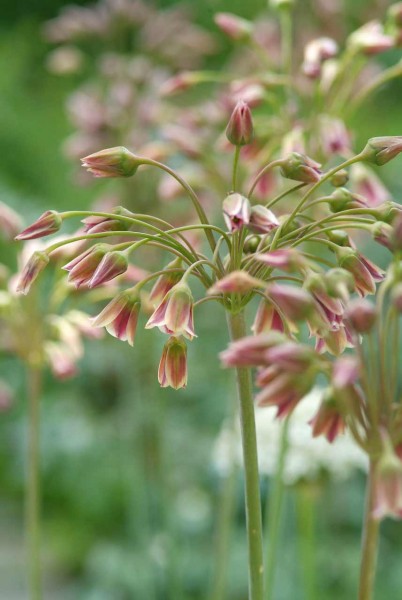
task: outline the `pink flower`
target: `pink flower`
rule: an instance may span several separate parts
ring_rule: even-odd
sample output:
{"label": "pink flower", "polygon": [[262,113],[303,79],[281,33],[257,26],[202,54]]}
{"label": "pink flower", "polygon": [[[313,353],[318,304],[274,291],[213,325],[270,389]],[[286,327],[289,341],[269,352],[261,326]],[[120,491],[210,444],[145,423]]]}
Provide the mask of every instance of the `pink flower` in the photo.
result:
{"label": "pink flower", "polygon": [[54,233],[58,231],[62,224],[62,217],[55,211],[49,210],[44,213],[32,224],[15,237],[16,240],[26,240],[40,238]]}
{"label": "pink flower", "polygon": [[384,278],[384,272],[373,263],[353,249],[338,247],[337,252],[340,267],[345,269],[353,275],[357,292],[363,297],[369,294],[374,294],[376,290],[376,282],[381,282]]}
{"label": "pink flower", "polygon": [[377,311],[374,305],[366,299],[353,299],[347,306],[344,317],[351,329],[360,334],[364,334],[371,331],[377,319]]}
{"label": "pink flower", "polygon": [[360,163],[351,166],[351,182],[355,191],[366,199],[368,206],[373,207],[379,206],[390,199],[390,195],[389,192],[382,182],[370,168]]}
{"label": "pink flower", "polygon": [[282,370],[275,366],[271,366],[261,371],[257,378],[257,385],[263,386],[261,392],[258,393],[255,400],[258,406],[277,406],[277,417],[281,418],[290,414],[309,390],[312,384],[310,376],[301,378]]}
{"label": "pink flower", "polygon": [[251,329],[255,335],[262,333],[267,333],[272,330],[276,330],[282,332],[284,331],[284,325],[281,317],[279,313],[269,301],[262,299],[259,304],[253,324]]}
{"label": "pink flower", "polygon": [[313,300],[310,294],[306,290],[298,288],[294,286],[274,283],[269,285],[267,289],[267,297],[283,312],[286,317],[292,321],[297,321],[306,318],[311,312],[313,308]]}
{"label": "pink flower", "polygon": [[342,390],[356,383],[359,378],[360,369],[359,362],[353,356],[343,356],[335,361],[333,366],[332,383],[336,390]]}
{"label": "pink flower", "polygon": [[49,257],[47,253],[42,251],[35,251],[32,255],[25,266],[19,278],[16,289],[17,293],[20,293],[25,295],[28,294],[32,284],[36,279],[41,271],[43,271],[49,262]]}
{"label": "pink flower", "polygon": [[349,47],[357,50],[366,55],[372,55],[380,53],[393,47],[395,45],[392,37],[385,34],[383,26],[379,21],[370,21],[352,33],[349,37],[347,43]]}
{"label": "pink flower", "polygon": [[208,291],[208,295],[226,293],[226,294],[233,293],[245,294],[256,288],[265,287],[266,284],[262,281],[251,276],[245,271],[233,271],[216,282]]}
{"label": "pink flower", "polygon": [[92,323],[94,327],[106,327],[106,330],[113,336],[123,341],[127,341],[129,345],[133,346],[136,329],[138,320],[138,316],[141,304],[138,294],[133,290],[125,290],[117,295],[101,312],[98,316],[94,317]]}
{"label": "pink flower", "polygon": [[129,177],[135,174],[138,167],[143,164],[143,160],[129,151],[124,147],[120,146],[102,150],[87,156],[81,159],[82,165],[85,168],[96,177],[104,178],[117,177]]}
{"label": "pink flower", "polygon": [[241,146],[249,144],[252,140],[254,135],[252,118],[250,109],[247,103],[240,99],[237,103],[233,111],[226,129],[226,137],[234,146]]}
{"label": "pink flower", "polygon": [[289,272],[298,271],[301,267],[305,265],[305,261],[297,250],[289,248],[290,249],[281,249],[261,254],[256,255],[256,259],[273,268],[277,268]]}
{"label": "pink flower", "polygon": [[158,380],[162,388],[170,386],[175,389],[186,387],[187,383],[187,349],[185,341],[181,338],[172,336],[165,344],[159,366],[158,373]]}
{"label": "pink flower", "polygon": [[20,216],[12,209],[8,206],[2,202],[0,202],[0,232],[8,239],[12,240],[20,230],[22,226],[22,222]]}
{"label": "pink flower", "polygon": [[363,149],[362,154],[365,160],[381,166],[385,164],[402,152],[402,136],[384,136],[382,137],[377,137],[369,139],[365,148]]}
{"label": "pink flower", "polygon": [[248,336],[236,341],[232,342],[226,350],[220,353],[220,357],[221,361],[225,367],[250,366],[267,365],[266,353],[268,349],[281,342],[286,341],[286,337],[277,331],[270,332],[257,335]]}
{"label": "pink flower", "polygon": [[77,289],[84,284],[88,284],[102,260],[111,247],[106,244],[97,244],[79,255],[63,267],[63,269],[69,272],[68,281],[73,282]]}
{"label": "pink flower", "polygon": [[331,395],[328,398],[324,398],[317,412],[309,423],[312,427],[312,433],[313,437],[324,435],[327,439],[331,444],[339,435],[344,433],[345,429],[345,423],[342,416],[339,411],[337,403]]}
{"label": "pink flower", "polygon": [[253,205],[251,209],[249,224],[249,229],[255,233],[261,233],[259,234],[269,233],[275,229],[279,226],[279,222],[273,212],[262,205]]}
{"label": "pink flower", "polygon": [[249,201],[247,198],[238,193],[233,193],[227,196],[223,202],[223,215],[228,228],[232,232],[238,230],[249,224],[250,220],[250,215],[251,209]]}
{"label": "pink flower", "polygon": [[326,37],[322,37],[313,40],[306,45],[304,52],[304,59],[302,67],[303,71],[307,77],[314,79],[320,76],[321,72],[321,63],[324,61],[337,55],[338,49],[338,45],[333,39]]}
{"label": "pink flower", "polygon": [[320,164],[314,161],[307,156],[294,152],[289,156],[281,160],[280,170],[283,177],[294,180],[306,183],[315,183],[320,180],[321,176]]}
{"label": "pink flower", "polygon": [[116,251],[112,251],[106,253],[95,270],[91,278],[87,283],[88,287],[91,288],[98,286],[111,280],[125,272],[128,267],[128,259],[125,252]]}
{"label": "pink flower", "polygon": [[[155,306],[160,304],[166,295],[181,279],[183,273],[181,265],[181,259],[177,258],[166,266],[166,273],[163,273],[156,281],[150,293],[149,298],[150,302]],[[181,269],[178,271],[174,272],[173,269]]]}
{"label": "pink flower", "polygon": [[231,13],[224,12],[215,14],[214,20],[217,26],[229,37],[234,40],[239,40],[250,37],[252,30],[252,23]]}
{"label": "pink flower", "polygon": [[145,327],[148,328],[158,327],[161,331],[170,335],[178,336],[182,335],[191,340],[195,336],[193,318],[193,298],[190,289],[186,283],[179,282],[169,291],[149,319]]}
{"label": "pink flower", "polygon": [[378,463],[375,476],[373,517],[376,519],[382,519],[388,516],[399,519],[402,517],[402,463],[392,448],[385,450]]}

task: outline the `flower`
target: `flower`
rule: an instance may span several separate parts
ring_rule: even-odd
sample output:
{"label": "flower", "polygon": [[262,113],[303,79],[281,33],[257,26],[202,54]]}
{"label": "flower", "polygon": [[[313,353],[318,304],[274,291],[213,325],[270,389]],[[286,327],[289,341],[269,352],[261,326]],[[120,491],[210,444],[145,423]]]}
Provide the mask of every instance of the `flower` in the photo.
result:
{"label": "flower", "polygon": [[255,335],[262,333],[267,333],[272,330],[276,330],[282,332],[284,331],[284,325],[280,314],[268,300],[262,299],[259,304],[254,321],[251,329]]}
{"label": "flower", "polygon": [[163,387],[171,387],[175,389],[186,387],[187,383],[187,349],[185,341],[181,338],[172,336],[165,344],[159,366],[158,373],[158,380],[162,388]]}
{"label": "flower", "polygon": [[369,139],[361,154],[364,160],[381,166],[385,164],[402,152],[402,136],[384,136],[382,137],[377,137]]}
{"label": "flower", "polygon": [[97,316],[93,318],[92,323],[93,327],[106,327],[106,330],[113,336],[123,341],[127,341],[131,347],[133,344],[138,320],[138,316],[141,304],[138,293],[132,290],[126,290],[120,293],[108,303],[104,309]]}
{"label": "flower", "polygon": [[98,286],[113,279],[127,270],[128,266],[128,261],[126,253],[118,251],[112,251],[106,253],[95,270],[91,278],[87,283],[88,287],[91,288]]}
{"label": "flower", "polygon": [[109,250],[110,246],[106,244],[97,244],[79,255],[63,267],[63,269],[69,272],[68,281],[74,283],[75,287],[78,288],[84,284],[88,284],[105,255]]}
{"label": "flower", "polygon": [[265,287],[266,284],[262,281],[249,275],[246,271],[233,271],[221,279],[220,279],[208,290],[208,294],[234,293],[245,294],[253,289],[258,288]]}
{"label": "flower", "polygon": [[314,161],[307,156],[296,152],[294,152],[289,156],[281,160],[280,169],[282,175],[286,178],[306,183],[315,183],[319,181],[321,176],[320,164]]}
{"label": "flower", "polygon": [[269,233],[273,230],[279,226],[279,222],[273,212],[262,205],[255,205],[251,207],[249,226],[248,224],[249,229],[255,233]]}
{"label": "flower", "polygon": [[273,283],[269,285],[267,289],[267,297],[283,312],[286,317],[292,321],[297,321],[306,318],[311,312],[313,308],[313,300],[311,296],[306,290],[298,288],[294,286]]}
{"label": "flower", "polygon": [[373,263],[353,249],[349,248],[338,247],[336,251],[339,259],[339,266],[347,270],[353,275],[357,292],[363,297],[369,294],[374,294],[376,290],[376,282],[382,281],[384,278],[384,274],[382,270]]}
{"label": "flower", "polygon": [[257,366],[267,364],[266,359],[266,351],[273,346],[288,339],[278,331],[269,331],[271,332],[248,336],[236,341],[232,342],[226,350],[220,353],[219,357],[224,367],[249,366]]}
{"label": "flower", "polygon": [[402,463],[392,448],[386,448],[381,456],[377,466],[374,482],[374,507],[372,515],[375,519],[381,519],[387,516],[402,519]]}
{"label": "flower", "polygon": [[350,171],[352,184],[355,192],[363,196],[366,200],[368,206],[375,207],[389,200],[390,196],[389,192],[382,182],[372,170],[370,167],[360,163],[353,164]]}
{"label": "flower", "polygon": [[178,336],[182,335],[191,340],[195,336],[193,318],[193,298],[190,289],[187,284],[181,281],[171,288],[162,301],[153,313],[144,328],[149,328],[158,327],[161,331],[170,335]]}
{"label": "flower", "polygon": [[54,233],[58,231],[62,224],[62,218],[59,213],[53,210],[48,210],[41,215],[35,222],[25,229],[14,238],[17,240],[26,240],[40,238]]}
{"label": "flower", "polygon": [[260,261],[273,268],[277,268],[289,272],[299,271],[305,262],[303,258],[297,250],[290,248],[276,250],[266,253],[258,254],[255,258]]}
{"label": "flower", "polygon": [[321,435],[325,436],[328,442],[332,444],[339,435],[344,433],[345,429],[345,422],[339,410],[339,408],[335,398],[329,393],[324,396],[320,405],[316,413],[309,423],[312,427],[312,433],[313,437],[321,436]]}
{"label": "flower", "polygon": [[16,289],[17,293],[20,293],[25,295],[28,294],[32,284],[36,279],[41,271],[45,269],[45,268],[49,262],[49,257],[47,253],[43,251],[35,251],[32,255],[25,266],[19,278]]}
{"label": "flower", "polygon": [[234,146],[241,146],[249,144],[253,138],[253,125],[250,108],[247,103],[240,99],[237,103],[233,111],[226,129],[226,137]]}
{"label": "flower", "polygon": [[[160,304],[170,289],[179,282],[182,277],[182,269],[181,267],[182,263],[180,258],[176,258],[166,266],[165,270],[166,272],[159,276],[150,293],[149,298],[150,302],[155,306]],[[172,270],[176,268],[176,272]]]}
{"label": "flower", "polygon": [[104,178],[117,177],[129,177],[135,174],[138,167],[143,163],[143,159],[135,155],[124,147],[119,146],[98,151],[81,159],[82,165],[85,168],[96,177]]}
{"label": "flower", "polygon": [[347,44],[349,48],[359,51],[366,55],[372,55],[380,53],[393,47],[395,45],[392,37],[385,34],[383,26],[379,21],[374,20],[367,23],[352,33],[347,40]]}
{"label": "flower", "polygon": [[315,79],[321,75],[321,66],[322,62],[330,58],[333,58],[338,53],[338,45],[332,38],[326,37],[322,37],[313,40],[307,44],[304,50],[304,58],[302,66],[302,69],[305,75],[310,78]]}
{"label": "flower", "polygon": [[232,232],[240,229],[244,226],[249,224],[250,220],[250,215],[251,209],[249,201],[247,198],[238,193],[233,193],[228,195],[223,202],[223,215],[228,228]]}
{"label": "flower", "polygon": [[227,35],[234,40],[241,40],[250,37],[252,30],[253,26],[251,22],[237,16],[231,13],[226,12],[217,13],[214,17],[214,20],[217,26]]}

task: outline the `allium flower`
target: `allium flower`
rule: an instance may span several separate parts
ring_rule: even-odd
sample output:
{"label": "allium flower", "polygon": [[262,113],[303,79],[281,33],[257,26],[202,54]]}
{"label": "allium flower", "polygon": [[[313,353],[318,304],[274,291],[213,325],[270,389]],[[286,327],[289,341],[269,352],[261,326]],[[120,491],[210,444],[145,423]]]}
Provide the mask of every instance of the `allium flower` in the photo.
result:
{"label": "allium flower", "polygon": [[351,145],[350,135],[343,121],[339,119],[331,117],[327,115],[323,115],[320,120],[320,136],[322,148],[327,156],[330,156],[334,154],[346,156],[350,151]]}
{"label": "allium flower", "polygon": [[273,268],[277,268],[289,272],[299,271],[305,265],[305,261],[301,255],[297,250],[290,248],[282,249],[256,255],[256,259]]}
{"label": "allium flower", "polygon": [[383,26],[379,21],[370,21],[352,33],[349,37],[347,41],[348,46],[367,55],[372,55],[380,53],[393,47],[394,45],[394,41],[392,37],[385,34]]}
{"label": "allium flower", "polygon": [[53,375],[58,379],[63,380],[73,377],[77,374],[76,358],[68,346],[61,342],[55,342],[49,341],[45,343],[45,353],[49,363]]}
{"label": "allium flower", "polygon": [[266,353],[268,349],[288,339],[278,331],[270,331],[270,332],[257,335],[248,336],[231,343],[228,348],[219,355],[222,363],[225,367],[242,366],[257,366],[265,364],[269,364],[266,360]]}
{"label": "allium flower", "polygon": [[362,153],[366,161],[382,166],[402,152],[402,136],[385,136],[381,137],[377,137],[369,139]]}
{"label": "allium flower", "polygon": [[135,174],[138,167],[143,164],[143,160],[129,151],[124,147],[120,146],[106,149],[87,156],[81,160],[83,166],[96,177],[104,178],[117,177],[129,177]]}
{"label": "allium flower", "polygon": [[273,212],[262,205],[255,205],[251,207],[250,218],[248,228],[255,233],[262,233],[260,234],[269,233],[275,229],[279,226],[279,222]]}
{"label": "allium flower", "polygon": [[256,335],[274,330],[282,332],[284,331],[284,325],[280,314],[268,300],[262,299],[259,304],[253,324],[251,328],[254,334]]}
{"label": "allium flower", "polygon": [[17,240],[26,240],[40,238],[54,233],[58,231],[62,224],[62,219],[58,212],[52,210],[48,210],[39,217],[35,222],[25,229],[14,238]]}
{"label": "allium flower", "polygon": [[356,383],[359,377],[360,368],[358,362],[354,356],[344,356],[339,358],[335,361],[333,366],[332,383],[335,389],[342,390]]}
{"label": "allium flower", "polygon": [[88,287],[91,288],[98,286],[111,280],[125,272],[128,267],[128,259],[126,253],[118,251],[112,251],[106,253],[95,270],[91,278],[87,283]]}
{"label": "allium flower", "polygon": [[267,289],[267,297],[273,301],[275,305],[279,307],[286,317],[292,321],[297,321],[306,318],[311,312],[313,308],[313,299],[307,291],[293,286],[274,283],[276,284],[270,284]]}
{"label": "allium flower", "polygon": [[125,290],[117,295],[92,321],[93,327],[105,327],[108,332],[113,336],[123,341],[127,341],[133,347],[136,329],[138,320],[138,316],[141,304],[138,294],[133,290]]}
{"label": "allium flower", "polygon": [[358,252],[350,248],[338,248],[337,251],[340,267],[345,269],[353,275],[357,292],[362,296],[366,296],[368,294],[374,294],[376,290],[376,282],[381,282],[384,278],[384,274],[382,270]]}
{"label": "allium flower", "polygon": [[286,178],[306,183],[315,183],[319,181],[321,176],[320,164],[314,161],[307,156],[294,152],[289,156],[281,160],[280,170],[282,175]]}
{"label": "allium flower", "polygon": [[253,28],[253,24],[245,19],[239,17],[232,13],[222,12],[223,13],[218,13],[214,16],[214,20],[217,26],[227,35],[234,40],[239,40],[244,39],[249,37],[251,33]]}
{"label": "allium flower", "polygon": [[158,375],[158,380],[162,388],[163,387],[171,387],[175,389],[186,387],[187,383],[187,349],[185,341],[181,338],[172,336],[165,344],[159,366]]}
{"label": "allium flower", "polygon": [[49,257],[47,253],[40,251],[35,251],[32,255],[25,266],[19,278],[16,289],[16,293],[28,294],[32,284],[36,279],[41,271],[45,269],[45,268],[49,262]]}
{"label": "allium flower", "polygon": [[329,443],[333,443],[338,436],[344,433],[345,429],[345,423],[340,411],[337,403],[334,397],[329,394],[324,397],[316,413],[309,423],[312,427],[312,433],[313,437],[321,436],[321,435],[325,436]]}
{"label": "allium flower", "polygon": [[150,302],[155,306],[160,304],[168,292],[179,282],[182,277],[182,271],[173,272],[168,269],[181,269],[182,262],[179,257],[171,262],[166,266],[166,273],[162,274],[156,281],[150,293],[149,298]]}
{"label": "allium flower", "polygon": [[85,218],[81,221],[84,223],[84,233],[99,233],[111,231],[123,231],[127,229],[127,226],[125,222],[115,218],[97,216],[93,215]]}
{"label": "allium flower", "polygon": [[69,272],[68,280],[74,284],[78,288],[84,284],[88,284],[102,260],[111,247],[106,244],[97,244],[85,251],[64,266],[63,269]]}
{"label": "allium flower", "polygon": [[266,284],[262,281],[250,275],[245,271],[233,271],[221,279],[220,279],[208,290],[208,294],[234,293],[245,294],[253,289],[258,288],[265,287]]}
{"label": "allium flower", "polygon": [[308,77],[314,79],[320,76],[321,72],[321,66],[322,62],[330,58],[333,58],[338,52],[338,45],[332,38],[322,37],[313,40],[306,45],[304,52],[304,59],[302,67],[304,74]]}
{"label": "allium flower", "polygon": [[306,372],[301,376],[287,371],[278,367],[275,364],[264,369],[258,374],[256,384],[263,389],[257,395],[255,399],[257,405],[261,407],[274,406],[277,408],[277,417],[282,418],[288,415],[294,410],[298,403],[312,387],[313,379],[312,373]]}
{"label": "allium flower", "polygon": [[329,206],[330,210],[335,213],[350,209],[357,208],[364,208],[368,206],[366,199],[362,196],[351,192],[346,188],[342,187],[338,187],[330,196],[331,200]]}
{"label": "allium flower", "polygon": [[374,325],[377,318],[377,311],[374,305],[367,300],[362,298],[363,299],[355,299],[350,302],[347,307],[344,316],[345,319],[353,330],[360,334],[364,334],[370,332]]}
{"label": "allium flower", "polygon": [[149,319],[145,327],[148,328],[158,327],[161,331],[170,335],[179,336],[183,336],[191,340],[195,336],[193,318],[193,298],[190,289],[186,283],[179,282],[169,291]]}
{"label": "allium flower", "polygon": [[251,209],[249,200],[245,197],[238,193],[233,193],[228,195],[223,202],[223,215],[228,228],[232,232],[238,230],[249,224]]}
{"label": "allium flower", "polygon": [[376,519],[382,519],[387,516],[399,519],[402,518],[402,462],[391,448],[385,450],[378,463],[375,479],[374,496],[374,504],[373,517]]}
{"label": "allium flower", "polygon": [[242,100],[240,100],[236,105],[233,111],[226,129],[226,137],[234,146],[241,146],[249,144],[253,138],[253,123],[250,109],[247,103]]}

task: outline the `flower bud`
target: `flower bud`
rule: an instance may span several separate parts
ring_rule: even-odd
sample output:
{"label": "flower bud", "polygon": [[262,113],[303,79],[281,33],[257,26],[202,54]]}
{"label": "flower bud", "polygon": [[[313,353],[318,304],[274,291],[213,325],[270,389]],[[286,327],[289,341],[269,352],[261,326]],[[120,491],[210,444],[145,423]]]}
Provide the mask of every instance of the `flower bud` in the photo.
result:
{"label": "flower bud", "polygon": [[32,284],[36,279],[41,271],[43,271],[49,262],[49,257],[47,253],[42,251],[35,251],[32,255],[25,266],[19,278],[16,289],[17,293],[20,293],[25,295],[28,294]]}
{"label": "flower bud", "polygon": [[355,284],[353,276],[349,271],[341,268],[334,268],[327,271],[324,276],[327,290],[329,295],[347,302],[349,299],[350,295],[355,289]]}
{"label": "flower bud", "polygon": [[331,195],[331,201],[329,205],[330,210],[334,213],[340,212],[344,210],[355,208],[365,208],[367,205],[364,198],[356,194],[351,193],[347,188],[341,187],[335,190]]}
{"label": "flower bud", "polygon": [[278,331],[271,331],[269,332],[245,337],[231,343],[227,349],[219,354],[224,367],[245,366],[258,366],[266,364],[266,351],[270,348],[288,339]]}
{"label": "flower bud", "polygon": [[244,226],[249,224],[250,220],[250,215],[251,209],[249,200],[245,197],[238,193],[233,193],[228,195],[223,202],[223,215],[228,228],[232,232],[240,229]]}
{"label": "flower bud", "polygon": [[340,267],[345,269],[353,275],[357,292],[362,296],[369,294],[374,294],[376,290],[376,282],[382,281],[384,277],[383,271],[369,260],[351,248],[338,248],[337,253]]}
{"label": "flower bud", "polygon": [[268,300],[262,299],[259,304],[251,330],[256,335],[263,333],[267,333],[273,330],[284,332],[284,325],[280,314]]}
{"label": "flower bud", "polygon": [[250,38],[253,28],[253,24],[247,20],[239,17],[231,13],[223,12],[221,13],[217,13],[214,18],[215,24],[229,37],[234,40],[244,40]]}
{"label": "flower bud", "polygon": [[105,255],[109,251],[110,247],[108,244],[97,244],[76,257],[62,268],[69,272],[68,281],[73,283],[77,289],[82,285],[88,283],[91,279],[95,271]]}
{"label": "flower bud", "polygon": [[289,341],[275,346],[268,349],[265,356],[268,364],[272,364],[288,372],[297,373],[303,373],[309,368],[316,357],[316,354],[313,348],[306,345]]}
{"label": "flower bud", "polygon": [[393,249],[393,228],[389,225],[381,221],[378,221],[370,226],[371,233],[375,241],[380,244],[392,251]]}
{"label": "flower bud", "polygon": [[277,268],[287,272],[292,272],[299,271],[306,265],[305,260],[301,254],[296,250],[292,248],[288,248],[284,249],[281,249],[270,252],[258,254],[255,258],[261,262],[273,268]]}
{"label": "flower bud", "polygon": [[366,199],[368,206],[375,207],[389,200],[391,195],[377,175],[373,172],[371,168],[364,164],[360,163],[357,163],[351,166],[350,175],[351,173],[351,183],[355,192],[363,196]]}
{"label": "flower bud", "polygon": [[377,319],[377,311],[374,305],[366,299],[353,299],[348,305],[345,311],[344,317],[350,327],[356,332],[360,334],[365,334],[371,331]]}
{"label": "flower bud", "polygon": [[270,284],[267,290],[267,295],[284,314],[288,318],[292,321],[296,321],[304,319],[310,314],[313,309],[313,298],[304,290],[293,286],[280,284]]}
{"label": "flower bud", "polygon": [[350,247],[350,239],[348,235],[345,231],[341,230],[331,230],[333,231],[328,231],[326,234],[329,240],[335,244],[342,247]]}
{"label": "flower bud", "polygon": [[62,224],[62,217],[55,211],[49,210],[44,213],[32,224],[15,237],[16,240],[26,240],[40,238],[54,233],[58,231]]}
{"label": "flower bud", "polygon": [[312,433],[313,437],[324,435],[327,439],[329,443],[333,443],[336,438],[345,431],[345,423],[339,410],[339,407],[337,402],[330,390],[328,390],[317,412],[309,423],[312,427]]}
{"label": "flower bud", "polygon": [[122,146],[102,150],[87,156],[81,160],[82,166],[95,176],[100,178],[123,177],[129,177],[134,175],[138,167],[143,164],[143,160]]}
{"label": "flower bud", "polygon": [[342,169],[338,171],[331,177],[330,181],[331,185],[338,188],[343,186],[347,183],[349,179],[349,175],[347,171],[344,169]]}
{"label": "flower bud", "polygon": [[389,443],[390,448],[386,447],[378,462],[374,487],[374,504],[373,517],[376,519],[381,519],[387,516],[398,518],[402,518],[402,463]]}
{"label": "flower bud", "polygon": [[139,294],[133,289],[131,290],[126,290],[120,293],[93,319],[92,324],[95,327],[105,327],[108,332],[113,336],[123,341],[127,341],[133,347],[135,333],[137,325],[139,312],[141,304]]}
{"label": "flower bud", "polygon": [[377,137],[369,139],[361,154],[364,160],[381,166],[385,164],[402,152],[402,136],[384,136],[382,137]]}
{"label": "flower bud", "polygon": [[279,226],[279,222],[273,212],[262,205],[255,205],[251,207],[250,218],[248,228],[255,233],[270,233],[271,231]]}
{"label": "flower bud", "polygon": [[320,167],[321,165],[308,157],[299,153],[293,152],[290,156],[281,160],[280,170],[282,175],[286,178],[306,183],[315,183],[320,180],[321,174]]}
{"label": "flower bud", "polygon": [[158,371],[158,380],[161,387],[170,387],[177,389],[186,387],[187,383],[187,349],[185,341],[181,338],[171,336],[164,347]]}
{"label": "flower bud", "polygon": [[342,356],[335,361],[333,365],[332,384],[336,390],[342,390],[356,383],[359,377],[360,369],[357,359],[352,356]]}
{"label": "flower bud", "polygon": [[251,235],[246,238],[243,249],[245,254],[252,254],[256,252],[261,241],[261,237],[257,235]]}
{"label": "flower bud", "polygon": [[328,293],[327,282],[321,274],[315,273],[309,273],[304,282],[304,288],[309,291],[318,302],[328,311],[337,315],[343,315],[343,307],[341,301],[337,298]]}
{"label": "flower bud", "polygon": [[106,253],[97,267],[87,284],[89,288],[96,287],[113,279],[127,270],[128,266],[128,261],[126,253],[118,251],[113,251]]}
{"label": "flower bud", "polygon": [[233,271],[219,280],[215,282],[213,286],[208,291],[208,295],[227,293],[225,294],[235,293],[244,294],[256,288],[265,287],[266,283],[249,275],[246,271],[238,271]]}
{"label": "flower bud", "polygon": [[338,52],[338,45],[333,39],[326,37],[322,37],[313,40],[306,45],[304,52],[304,60],[302,65],[302,69],[305,75],[311,79],[315,79],[319,77],[321,73],[321,68],[322,62],[335,56]]}
{"label": "flower bud", "polygon": [[247,103],[241,100],[237,102],[237,103],[233,111],[226,129],[226,137],[234,146],[241,146],[249,144],[253,138],[253,126],[251,112]]}
{"label": "flower bud", "polygon": [[378,21],[370,21],[352,33],[347,40],[347,46],[351,49],[361,52],[368,56],[380,53],[393,47],[394,46],[394,42],[391,36],[385,34],[382,24]]}

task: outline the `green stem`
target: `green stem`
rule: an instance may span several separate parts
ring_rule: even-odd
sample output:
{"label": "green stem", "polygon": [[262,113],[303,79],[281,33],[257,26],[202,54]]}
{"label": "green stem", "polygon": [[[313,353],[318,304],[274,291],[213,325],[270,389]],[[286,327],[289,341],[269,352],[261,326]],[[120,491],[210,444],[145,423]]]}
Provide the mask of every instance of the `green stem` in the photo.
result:
{"label": "green stem", "polygon": [[374,492],[376,464],[371,459],[367,482],[366,503],[362,539],[361,561],[360,574],[359,591],[358,600],[372,600],[375,577],[378,547],[379,529],[379,520],[373,518]]}
{"label": "green stem", "polygon": [[42,596],[40,553],[40,401],[42,373],[39,367],[32,365],[27,365],[28,403],[28,446],[26,492],[26,520],[28,555],[28,570],[29,596],[30,600],[41,600]]}
{"label": "green stem", "polygon": [[273,492],[268,497],[265,526],[265,541],[267,545],[267,550],[265,567],[266,571],[265,576],[265,596],[266,600],[272,600],[274,589],[274,582],[280,534],[280,529],[284,490],[284,486],[283,479],[286,455],[288,444],[288,438],[289,418],[287,418],[282,425],[279,452],[276,472],[273,484]]}
{"label": "green stem", "polygon": [[237,188],[237,180],[238,166],[240,154],[241,146],[236,146],[234,155],[232,173],[232,191],[235,192]]}
{"label": "green stem", "polygon": [[[259,480],[256,433],[252,387],[251,372],[249,368],[237,367],[237,382],[240,407],[240,416],[242,439],[245,480],[245,502],[248,544],[249,586],[249,600],[263,600],[263,577],[264,573],[263,558],[262,533],[261,502]],[[236,340],[246,336],[246,329],[244,313],[240,312],[236,314],[228,314],[228,322],[231,339]]]}
{"label": "green stem", "polygon": [[297,498],[298,533],[299,546],[300,552],[300,561],[305,592],[304,597],[310,600],[316,599],[315,562],[315,553],[314,516],[315,514],[314,491],[309,484],[300,484],[296,490]]}

